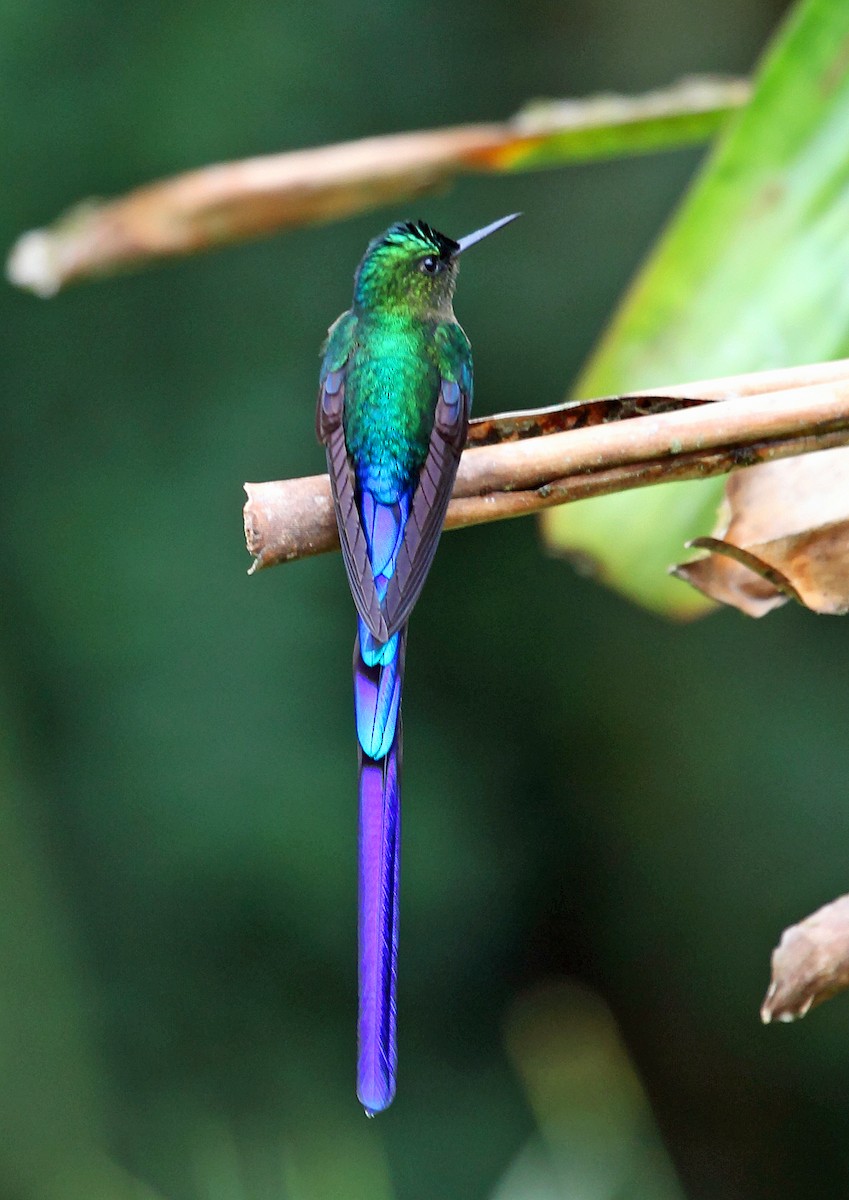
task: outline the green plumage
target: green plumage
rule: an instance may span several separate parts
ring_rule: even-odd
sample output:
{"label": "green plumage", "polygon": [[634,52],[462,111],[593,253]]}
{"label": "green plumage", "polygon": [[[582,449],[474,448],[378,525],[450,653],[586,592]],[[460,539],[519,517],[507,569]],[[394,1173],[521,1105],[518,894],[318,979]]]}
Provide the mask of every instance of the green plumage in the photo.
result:
{"label": "green plumage", "polygon": [[[346,447],[359,481],[372,487],[379,500],[390,500],[411,484],[426,459],[442,379],[458,382],[471,397],[472,362],[469,342],[454,318],[452,300],[458,266],[449,254],[457,245],[423,226],[396,226],[371,244],[357,273],[353,306],[330,329],[325,355],[325,371],[346,368],[344,426]],[[434,259],[439,267],[432,276],[421,269],[422,259]]]}

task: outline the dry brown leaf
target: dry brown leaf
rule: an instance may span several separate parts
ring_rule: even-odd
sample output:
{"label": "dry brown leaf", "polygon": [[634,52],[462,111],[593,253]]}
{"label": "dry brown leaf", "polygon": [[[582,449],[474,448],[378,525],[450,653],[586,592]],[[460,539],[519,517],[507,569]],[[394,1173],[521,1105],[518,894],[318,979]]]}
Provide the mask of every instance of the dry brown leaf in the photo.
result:
{"label": "dry brown leaf", "polygon": [[759,617],[792,598],[820,614],[842,614],[849,611],[849,449],[844,447],[793,459],[763,464],[730,476],[718,524],[712,537],[696,539],[690,545],[710,552],[706,557],[675,567],[675,574],[717,601],[736,607],[748,615]]}
{"label": "dry brown leaf", "polygon": [[775,1020],[788,1022],[804,1016],[811,1008],[849,987],[849,896],[843,896],[821,908],[804,920],[784,931],[779,944],[773,952],[771,962],[771,982],[761,1009],[761,1018],[765,1024]]}
{"label": "dry brown leaf", "polygon": [[189,254],[307,224],[334,220],[389,204],[399,204],[442,187],[460,173],[512,172],[697,143],[713,136],[730,113],[746,103],[750,90],[746,81],[698,76],[641,96],[599,96],[565,102],[539,102],[510,121],[403,133],[213,165],[143,186],[115,199],[80,203],[50,226],[25,233],[12,248],[6,268],[10,281],[46,298],[74,281],[103,276],[159,259]]}

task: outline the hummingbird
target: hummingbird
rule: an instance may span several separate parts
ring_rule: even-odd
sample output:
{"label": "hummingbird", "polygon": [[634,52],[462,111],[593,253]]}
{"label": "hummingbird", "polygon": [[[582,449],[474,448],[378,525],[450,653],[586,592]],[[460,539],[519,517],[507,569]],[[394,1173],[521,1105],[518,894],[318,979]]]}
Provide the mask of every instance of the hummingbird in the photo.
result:
{"label": "hummingbird", "polygon": [[324,444],[343,559],[358,618],[353,660],[359,803],[358,1032],[357,1095],[370,1117],[390,1106],[396,1087],[396,976],[399,912],[400,776],[402,752],[401,698],[408,619],[422,589],[437,546],[466,436],[474,389],[471,346],[452,309],[460,254],[516,218],[517,212],[455,241],[420,220],[396,223],[370,242],[355,274],[352,306],[331,325],[323,349],[316,422],[319,441]]}

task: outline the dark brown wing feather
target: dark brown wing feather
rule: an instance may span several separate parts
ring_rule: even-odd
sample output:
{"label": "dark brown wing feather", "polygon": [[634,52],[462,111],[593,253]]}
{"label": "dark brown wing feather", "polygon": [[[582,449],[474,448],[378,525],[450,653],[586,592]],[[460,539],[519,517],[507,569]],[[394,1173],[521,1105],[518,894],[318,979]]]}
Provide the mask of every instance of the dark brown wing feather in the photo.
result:
{"label": "dark brown wing feather", "polygon": [[390,636],[405,623],[419,596],[436,550],[466,437],[469,417],[469,398],[456,383],[443,379],[426,459],[421,469],[402,543],[397,556],[395,570],[389,582],[382,606],[383,617]]}
{"label": "dark brown wing feather", "polygon": [[390,636],[374,583],[366,540],[357,506],[354,479],[345,444],[343,421],[345,385],[345,372],[343,368],[327,374],[320,391],[316,420],[318,437],[325,444],[327,461],[342,552],[351,592],[358,612],[373,635],[380,641],[386,641]]}

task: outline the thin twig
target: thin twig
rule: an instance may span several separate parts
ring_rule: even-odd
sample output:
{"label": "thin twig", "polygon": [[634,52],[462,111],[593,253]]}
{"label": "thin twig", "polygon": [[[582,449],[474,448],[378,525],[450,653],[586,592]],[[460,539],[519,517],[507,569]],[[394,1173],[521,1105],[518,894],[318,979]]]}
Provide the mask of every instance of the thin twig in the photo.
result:
{"label": "thin twig", "polygon": [[[732,377],[617,397],[621,416],[640,409],[633,401],[678,399],[687,408],[607,423],[590,423],[541,436],[527,436],[528,432],[547,428],[552,414],[594,410],[613,401],[593,401],[546,410],[484,419],[473,427],[470,445],[463,454],[445,525],[447,529],[517,516],[571,501],[667,481],[709,477],[761,462],[849,444],[849,360]],[[327,475],[269,483],[246,484],[245,528],[248,550],[256,557],[252,570],[339,548]],[[474,429],[485,428],[485,443],[497,436],[503,439],[490,444],[473,445]]]}

